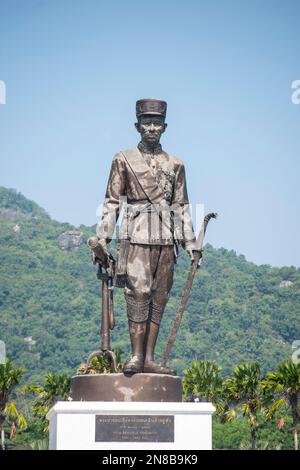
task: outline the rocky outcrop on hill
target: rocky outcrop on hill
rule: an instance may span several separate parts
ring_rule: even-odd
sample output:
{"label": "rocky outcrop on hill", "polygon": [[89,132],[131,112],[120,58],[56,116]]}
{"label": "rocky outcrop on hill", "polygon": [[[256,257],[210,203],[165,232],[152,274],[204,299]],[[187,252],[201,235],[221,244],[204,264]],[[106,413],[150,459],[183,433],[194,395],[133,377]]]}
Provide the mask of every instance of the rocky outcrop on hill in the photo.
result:
{"label": "rocky outcrop on hill", "polygon": [[67,231],[59,235],[57,239],[60,247],[64,250],[69,250],[75,248],[77,248],[84,243],[84,240],[83,233],[79,231]]}

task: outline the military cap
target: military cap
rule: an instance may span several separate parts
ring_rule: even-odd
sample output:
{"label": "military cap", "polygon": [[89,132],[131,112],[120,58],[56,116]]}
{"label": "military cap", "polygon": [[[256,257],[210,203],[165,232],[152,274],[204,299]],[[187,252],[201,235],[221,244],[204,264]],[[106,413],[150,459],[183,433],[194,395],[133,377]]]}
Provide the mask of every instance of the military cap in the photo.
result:
{"label": "military cap", "polygon": [[136,114],[137,118],[138,118],[143,115],[159,115],[164,117],[165,119],[166,115],[167,107],[167,103],[164,101],[156,99],[141,99],[136,102]]}

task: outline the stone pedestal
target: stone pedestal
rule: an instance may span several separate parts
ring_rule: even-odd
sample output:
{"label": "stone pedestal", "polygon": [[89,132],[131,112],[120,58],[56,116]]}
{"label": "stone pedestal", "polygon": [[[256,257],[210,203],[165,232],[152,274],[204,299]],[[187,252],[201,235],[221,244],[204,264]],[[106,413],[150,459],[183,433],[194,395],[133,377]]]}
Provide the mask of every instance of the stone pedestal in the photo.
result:
{"label": "stone pedestal", "polygon": [[70,395],[73,401],[111,401],[134,402],[138,401],[149,402],[182,402],[182,392],[181,379],[176,376],[157,374],[150,374],[143,373],[126,376],[122,373],[113,373],[111,374],[94,374],[74,376],[71,380],[71,391]]}
{"label": "stone pedestal", "polygon": [[194,450],[211,449],[212,441],[212,426],[211,419],[214,408],[211,403],[147,402],[134,402],[108,401],[98,402],[87,401],[83,402],[73,401],[69,402],[58,402],[49,412],[47,416],[50,422],[50,437],[49,448],[53,450],[114,450],[119,449],[136,450],[140,449],[145,450]]}

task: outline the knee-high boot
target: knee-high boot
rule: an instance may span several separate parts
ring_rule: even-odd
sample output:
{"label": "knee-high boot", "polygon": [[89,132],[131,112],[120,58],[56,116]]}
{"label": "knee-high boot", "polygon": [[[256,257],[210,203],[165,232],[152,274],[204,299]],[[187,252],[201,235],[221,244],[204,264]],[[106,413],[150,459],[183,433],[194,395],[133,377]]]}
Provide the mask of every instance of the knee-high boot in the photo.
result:
{"label": "knee-high boot", "polygon": [[147,327],[146,339],[145,348],[145,359],[143,372],[148,373],[152,373],[163,374],[176,375],[176,373],[172,368],[162,366],[154,362],[154,352],[157,339],[159,331],[159,325],[149,320]]}
{"label": "knee-high boot", "polygon": [[132,353],[132,357],[129,362],[125,365],[123,370],[124,374],[131,374],[138,373],[143,371],[144,359],[144,350],[145,338],[147,323],[146,321],[142,322],[136,322],[129,320],[129,328],[131,344]]}

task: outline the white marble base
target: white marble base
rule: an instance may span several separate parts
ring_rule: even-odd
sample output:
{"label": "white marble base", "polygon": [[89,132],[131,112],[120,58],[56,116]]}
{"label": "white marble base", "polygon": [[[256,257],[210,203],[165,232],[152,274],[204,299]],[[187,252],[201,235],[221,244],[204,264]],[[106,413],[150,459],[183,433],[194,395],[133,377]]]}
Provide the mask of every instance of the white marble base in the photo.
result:
{"label": "white marble base", "polygon": [[[110,450],[117,449],[136,450],[140,449],[145,450],[151,449],[156,450],[162,449],[167,450],[209,450],[212,446],[212,415],[215,409],[211,403],[146,402],[58,402],[49,412],[47,416],[50,422],[50,434],[49,449],[66,450]],[[108,442],[95,442],[95,421],[97,415],[112,415],[117,418],[136,415],[149,417],[159,415],[174,417],[174,442],[138,442],[138,439],[128,442],[117,442],[112,440]],[[120,426],[116,425],[116,429],[122,433]]]}

